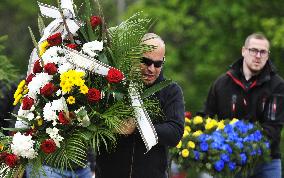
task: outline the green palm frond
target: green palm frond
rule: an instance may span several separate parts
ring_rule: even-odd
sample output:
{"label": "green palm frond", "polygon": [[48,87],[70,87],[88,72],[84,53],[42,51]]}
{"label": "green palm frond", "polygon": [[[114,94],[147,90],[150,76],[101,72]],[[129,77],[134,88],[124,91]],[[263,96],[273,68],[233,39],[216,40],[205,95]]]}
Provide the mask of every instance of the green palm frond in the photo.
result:
{"label": "green palm frond", "polygon": [[5,164],[3,162],[0,166],[0,177],[3,178],[13,178],[22,177],[23,174],[25,169],[25,166],[21,165],[17,166],[18,167],[11,168]]}
{"label": "green palm frond", "polygon": [[62,170],[67,169],[72,169],[76,166],[85,166],[86,162],[85,162],[87,154],[87,138],[85,134],[78,132],[74,132],[69,138],[65,138],[65,140],[61,143],[61,147],[57,149],[54,153],[47,156],[45,160],[47,164],[53,166],[53,167],[62,168]]}
{"label": "green palm frond", "polygon": [[92,132],[92,140],[91,145],[92,143],[92,148],[94,148],[94,151],[98,153],[100,153],[100,148],[105,148],[105,150],[109,150],[114,148],[116,143],[116,139],[112,129],[101,128],[95,125],[92,125],[87,128]]}
{"label": "green palm frond", "polygon": [[172,80],[165,80],[161,82],[152,86],[149,88],[145,89],[141,96],[142,99],[144,99],[150,96],[156,92],[159,91],[172,83]]}
{"label": "green palm frond", "polygon": [[150,18],[144,17],[142,13],[136,13],[131,17],[127,20],[123,22],[118,26],[110,28],[108,31],[111,38],[111,44],[113,65],[121,70],[126,74],[128,74],[130,69],[132,65],[131,60],[136,59],[135,62],[140,62],[139,60],[144,52],[152,50],[154,48],[153,46],[141,45],[141,40],[144,35],[148,30],[152,24],[152,20]]}

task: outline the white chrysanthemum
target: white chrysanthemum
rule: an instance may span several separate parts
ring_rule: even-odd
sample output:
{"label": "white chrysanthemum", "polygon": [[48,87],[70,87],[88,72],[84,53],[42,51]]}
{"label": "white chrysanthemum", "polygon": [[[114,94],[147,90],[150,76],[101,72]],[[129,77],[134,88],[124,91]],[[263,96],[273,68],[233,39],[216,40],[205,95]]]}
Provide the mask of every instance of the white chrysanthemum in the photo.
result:
{"label": "white chrysanthemum", "polygon": [[49,102],[48,104],[47,102],[43,109],[43,114],[44,120],[48,121],[52,121],[56,120],[58,116],[57,116],[55,111],[52,110],[52,104]]}
{"label": "white chrysanthemum", "polygon": [[58,96],[62,95],[62,91],[59,89],[58,91],[57,89],[56,96]]}
{"label": "white chrysanthemum", "polygon": [[60,74],[61,74],[68,71],[69,70],[75,69],[73,68],[75,67],[71,64],[67,62],[64,63],[60,65],[59,64],[58,71]]}
{"label": "white chrysanthemum", "polygon": [[87,54],[92,57],[98,56],[97,55],[97,51],[102,51],[103,49],[103,44],[102,40],[101,42],[96,40],[95,41],[89,42],[84,44],[82,48],[83,52]]}
{"label": "white chrysanthemum", "polygon": [[34,115],[31,111],[32,110],[22,110],[22,104],[20,108],[18,111],[18,116],[22,116],[20,117],[17,117],[17,120],[21,121],[22,120],[21,117],[23,117],[28,119],[29,121],[34,120],[35,116]]}
{"label": "white chrysanthemum", "polygon": [[64,54],[64,50],[60,47],[56,46],[52,46],[54,47],[51,47],[47,50],[46,51],[42,56],[42,58],[45,64],[50,63],[60,64],[64,63],[61,61],[64,60],[64,57],[62,57]]}
{"label": "white chrysanthemum", "polygon": [[41,93],[40,92],[40,88],[41,88],[46,85],[46,84],[52,80],[52,75],[48,75],[47,73],[37,73],[35,77],[33,79],[28,85],[29,93],[28,91],[28,96],[34,99],[36,99],[37,94]]}
{"label": "white chrysanthemum", "polygon": [[55,100],[52,102],[52,110],[55,111],[66,111],[67,109],[67,105],[66,101],[64,97],[59,98],[61,99]]}
{"label": "white chrysanthemum", "polygon": [[17,132],[13,137],[11,148],[12,151],[15,155],[30,159],[36,158],[37,154],[33,148],[34,142],[32,139],[32,136],[28,135],[28,136],[23,135],[19,132]]}
{"label": "white chrysanthemum", "polygon": [[58,130],[59,131],[57,128],[48,128],[47,127],[46,132],[50,137],[51,138],[53,139],[57,147],[60,147],[60,143],[64,138],[58,134]]}

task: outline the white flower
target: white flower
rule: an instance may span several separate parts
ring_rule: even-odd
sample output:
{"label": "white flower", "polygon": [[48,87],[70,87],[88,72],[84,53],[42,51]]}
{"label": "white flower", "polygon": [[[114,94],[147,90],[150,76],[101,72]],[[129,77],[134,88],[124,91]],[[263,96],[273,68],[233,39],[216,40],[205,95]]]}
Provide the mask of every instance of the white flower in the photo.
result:
{"label": "white flower", "polygon": [[44,62],[44,64],[50,63],[61,64],[63,63],[64,58],[63,54],[64,56],[64,50],[61,48],[57,46],[52,46],[54,47],[51,47],[47,50],[46,51],[42,56],[42,58]]}
{"label": "white flower", "polygon": [[54,127],[55,128],[48,128],[47,127],[46,132],[50,137],[52,139],[53,139],[57,147],[60,147],[60,140],[61,142],[64,138],[58,134],[59,130],[58,129]]}
{"label": "white flower", "polygon": [[21,156],[25,158],[32,159],[36,157],[37,155],[37,154],[33,148],[34,142],[36,142],[32,140],[32,136],[28,135],[28,136],[23,135],[19,132],[17,132],[13,137],[11,148],[13,153],[18,156]]}
{"label": "white flower", "polygon": [[[22,104],[20,108],[18,111],[18,116],[21,116],[16,118],[18,119],[16,120],[22,121],[21,117],[27,118],[29,121],[34,120],[35,117],[33,113],[29,110],[22,110]],[[26,123],[25,125],[27,125]]]}
{"label": "white flower", "polygon": [[64,63],[60,65],[59,64],[58,71],[60,74],[61,74],[68,71],[69,70],[74,69],[74,66],[71,64],[67,62]]}
{"label": "white flower", "polygon": [[64,97],[61,97],[61,98],[57,100],[53,100],[52,102],[46,103],[46,104],[43,109],[43,114],[44,120],[49,121],[53,121],[53,125],[54,127],[57,123],[58,117],[56,113],[56,111],[68,111],[67,104]]}
{"label": "white flower", "polygon": [[28,91],[28,96],[34,99],[36,99],[37,94],[40,94],[40,88],[41,88],[51,81],[52,79],[52,75],[48,75],[47,73],[37,73],[35,77],[33,79],[28,85],[29,93]]}
{"label": "white flower", "polygon": [[82,48],[83,52],[87,54],[92,57],[94,57],[98,55],[97,52],[98,51],[102,51],[103,49],[103,44],[102,40],[101,42],[96,40],[95,41],[89,42],[84,44]]}
{"label": "white flower", "polygon": [[28,123],[27,123],[24,121],[17,120],[15,124],[15,128],[29,128]]}

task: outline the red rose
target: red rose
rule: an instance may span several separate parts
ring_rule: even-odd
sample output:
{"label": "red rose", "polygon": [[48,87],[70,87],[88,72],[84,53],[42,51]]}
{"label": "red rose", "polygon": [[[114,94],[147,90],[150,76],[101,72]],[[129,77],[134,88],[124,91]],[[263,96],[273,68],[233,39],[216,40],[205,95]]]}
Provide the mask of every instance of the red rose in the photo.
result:
{"label": "red rose", "polygon": [[101,24],[102,22],[101,18],[98,16],[91,16],[90,18],[90,22],[93,29],[97,26]]}
{"label": "red rose", "polygon": [[5,160],[5,162],[8,166],[12,168],[13,167],[17,164],[18,159],[16,155],[12,154],[7,154]]}
{"label": "red rose", "polygon": [[45,86],[40,89],[40,94],[46,97],[50,96],[55,92],[56,92],[57,89],[53,83],[47,83]]}
{"label": "red rose", "polygon": [[28,75],[26,79],[26,85],[28,85],[32,80],[35,75],[32,73]]}
{"label": "red rose", "polygon": [[111,68],[108,72],[107,76],[106,77],[107,80],[111,83],[119,83],[124,77],[124,75],[118,70],[114,68]]}
{"label": "red rose", "polygon": [[56,146],[56,145],[53,139],[47,139],[42,142],[40,147],[43,152],[48,154],[51,153],[55,152],[57,147]]}
{"label": "red rose", "polygon": [[47,40],[50,46],[54,46],[59,45],[63,42],[62,41],[61,33],[58,33],[54,34],[48,37]]}
{"label": "red rose", "polygon": [[34,99],[26,96],[26,98],[25,96],[22,102],[22,109],[25,110],[30,110],[34,103]]}
{"label": "red rose", "polygon": [[62,125],[66,125],[70,123],[69,119],[68,119],[64,113],[65,112],[60,111],[62,112],[59,112],[59,116],[57,117],[59,117],[59,121]]}
{"label": "red rose", "polygon": [[45,72],[49,74],[49,75],[53,75],[53,74],[57,73],[57,68],[55,64],[53,63],[47,63],[44,67]]}
{"label": "red rose", "polygon": [[94,88],[92,88],[88,90],[87,97],[89,102],[98,102],[101,98],[101,92],[98,90]]}
{"label": "red rose", "polygon": [[34,63],[33,70],[34,75],[35,73],[39,73],[42,72],[42,67],[39,60],[38,60]]}
{"label": "red rose", "polygon": [[78,46],[77,44],[67,44],[66,46],[69,48],[76,50]]}
{"label": "red rose", "polygon": [[185,117],[186,117],[190,119],[191,119],[192,115],[191,112],[187,112],[189,111],[185,112]]}

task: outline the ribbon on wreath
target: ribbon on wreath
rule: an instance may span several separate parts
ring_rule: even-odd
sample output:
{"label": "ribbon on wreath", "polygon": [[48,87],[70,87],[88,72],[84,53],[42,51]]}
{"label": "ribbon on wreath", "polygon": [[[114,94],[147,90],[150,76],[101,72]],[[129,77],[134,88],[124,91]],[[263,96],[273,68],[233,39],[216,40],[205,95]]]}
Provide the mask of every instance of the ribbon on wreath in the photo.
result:
{"label": "ribbon on wreath", "polygon": [[[157,134],[149,116],[147,112],[144,108],[143,106],[143,102],[140,97],[140,95],[135,86],[132,82],[128,89],[128,90],[134,110],[136,118],[135,121],[138,127],[141,136],[146,147],[147,152],[155,145],[158,143],[158,139]],[[66,47],[64,47],[66,57],[67,61],[74,65],[75,66],[80,68],[100,75],[105,76],[109,73],[108,72],[112,67],[97,60],[88,56]]]}
{"label": "ribbon on wreath", "polygon": [[[46,17],[55,19],[44,29],[43,37],[40,39],[40,43],[41,42],[46,39],[51,35],[55,33],[60,32],[63,38],[65,38],[68,34],[68,32],[64,24],[64,22],[61,13],[59,9],[53,6],[45,4],[38,2],[41,14]],[[73,7],[73,3],[72,0],[61,0],[61,8],[63,12],[64,17],[69,30],[72,34],[75,34],[80,27],[83,26],[81,22],[75,19],[75,15]]]}

